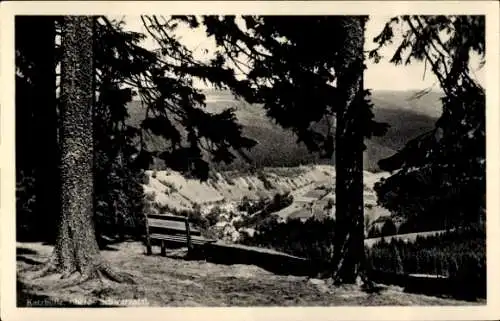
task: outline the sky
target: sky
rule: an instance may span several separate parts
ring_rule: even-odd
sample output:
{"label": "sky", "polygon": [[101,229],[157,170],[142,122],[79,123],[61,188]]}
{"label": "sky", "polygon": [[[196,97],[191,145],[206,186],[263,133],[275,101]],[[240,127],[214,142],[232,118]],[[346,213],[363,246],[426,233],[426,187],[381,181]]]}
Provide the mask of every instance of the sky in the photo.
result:
{"label": "sky", "polygon": [[[396,48],[396,44],[387,47],[381,52],[384,58],[377,64],[370,60],[365,61],[367,68],[364,75],[365,88],[376,90],[422,90],[430,87],[439,91],[438,82],[428,66],[424,76],[425,64],[416,62],[406,66],[395,66],[388,62]],[[206,49],[210,52],[214,52],[215,44],[213,39],[207,37],[203,28],[193,30],[186,27],[184,28],[179,28],[178,35],[182,43],[192,50],[193,50],[195,58],[203,59],[207,57],[203,50]],[[366,26],[365,39],[365,50],[369,50],[376,47],[373,38],[381,32],[385,24],[392,16],[371,16]],[[125,29],[147,33],[139,16],[113,16],[112,18],[124,20],[126,24]],[[471,67],[479,82],[483,84],[484,78],[484,74],[483,69],[478,70],[478,61],[473,60]],[[148,49],[153,49],[157,47],[152,39],[148,38],[141,44]],[[394,31],[397,37],[398,31],[397,27]],[[199,87],[203,86],[200,82]]]}

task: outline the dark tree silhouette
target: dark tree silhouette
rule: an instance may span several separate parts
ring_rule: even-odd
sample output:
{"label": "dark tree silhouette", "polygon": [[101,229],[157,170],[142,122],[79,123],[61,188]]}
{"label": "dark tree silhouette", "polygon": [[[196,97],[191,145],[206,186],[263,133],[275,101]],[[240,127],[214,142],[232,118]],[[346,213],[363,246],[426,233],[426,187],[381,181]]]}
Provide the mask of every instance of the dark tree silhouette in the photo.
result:
{"label": "dark tree silhouette", "polygon": [[[56,53],[54,44],[56,35],[55,24],[55,18],[50,16],[16,16],[15,42],[16,46],[16,64],[18,71],[16,78],[16,172],[18,187],[17,199],[18,227],[17,232],[19,238],[28,235],[33,238],[38,234],[47,240],[55,240],[56,224],[46,225],[46,220],[54,222],[59,213],[58,164],[56,91],[56,77],[55,73]],[[46,227],[37,231],[25,227],[31,223],[36,226]],[[43,213],[43,215],[34,215],[34,213]]]}
{"label": "dark tree silhouette", "polygon": [[[34,19],[38,29],[37,33],[39,37],[37,40],[41,44],[35,57],[34,66],[40,69],[36,74],[34,82],[42,85],[36,91],[38,95],[32,99],[37,102],[37,108],[34,109],[35,113],[34,117],[39,120],[35,123],[36,138],[38,146],[44,146],[45,150],[44,157],[37,158],[36,194],[40,196],[36,211],[39,213],[44,213],[45,219],[48,217],[52,220],[58,216],[59,211],[58,204],[59,190],[58,156],[57,133],[57,112],[55,108],[56,91],[55,68],[56,53],[54,44],[55,34],[54,18],[49,16],[41,16]],[[46,231],[53,236],[55,231],[55,224]]]}
{"label": "dark tree silhouette", "polygon": [[397,233],[397,229],[396,226],[393,221],[389,219],[390,220],[386,220],[381,229],[381,233],[380,231],[381,236],[387,236],[394,235]]}
{"label": "dark tree silhouette", "polygon": [[336,225],[333,279],[338,283],[354,283],[361,269],[361,264],[364,260],[364,213],[363,190],[363,152],[364,148],[362,126],[362,111],[364,102],[363,87],[364,57],[364,27],[367,17],[339,17],[339,27],[343,36],[341,37],[339,57],[336,61],[335,67],[337,78],[337,88],[340,94],[339,105],[336,115],[336,134],[335,138],[336,150],[336,185]]}
{"label": "dark tree silhouette", "polygon": [[[205,16],[203,20],[208,36],[214,36],[220,49],[216,59],[223,61],[245,76],[243,81],[226,84],[234,93],[252,103],[262,104],[268,115],[283,127],[292,129],[311,151],[318,152],[326,158],[331,158],[335,150],[337,201],[338,233],[336,233],[336,256],[333,264],[327,274],[340,283],[355,281],[363,261],[363,238],[364,234],[363,201],[362,153],[365,148],[363,138],[384,134],[388,126],[374,122],[370,104],[365,98],[370,94],[363,89],[362,81],[363,69],[364,17],[243,16],[244,28],[237,24],[235,16]],[[329,34],[328,42],[323,38]]]}
{"label": "dark tree silhouette", "polygon": [[[403,38],[390,61],[396,64],[410,63],[414,60],[424,61],[430,65],[444,93],[443,101],[443,113],[437,121],[434,129],[408,142],[402,150],[390,157],[379,162],[380,167],[385,170],[398,171],[394,175],[376,185],[379,202],[394,213],[412,220],[436,220],[447,227],[480,222],[484,221],[486,188],[485,155],[485,90],[471,77],[470,58],[473,53],[479,55],[484,65],[485,43],[484,16],[401,16],[392,18],[375,40],[382,47],[393,38],[392,28],[396,23],[403,27]],[[380,60],[379,51],[375,50],[369,55],[376,60]]]}

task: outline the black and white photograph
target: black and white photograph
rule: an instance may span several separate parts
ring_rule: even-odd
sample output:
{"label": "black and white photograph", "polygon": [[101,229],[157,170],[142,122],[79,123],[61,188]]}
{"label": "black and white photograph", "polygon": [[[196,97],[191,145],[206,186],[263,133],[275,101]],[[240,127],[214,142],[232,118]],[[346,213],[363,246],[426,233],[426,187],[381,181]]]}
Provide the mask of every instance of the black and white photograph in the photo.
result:
{"label": "black and white photograph", "polygon": [[[486,252],[498,255],[498,234],[490,234],[490,222],[498,226],[497,204],[489,180],[498,180],[498,176],[487,176],[487,131],[499,129],[498,118],[490,122],[490,94],[498,104],[498,83],[487,83],[491,70],[498,73],[498,43],[487,44],[488,28],[495,30],[498,41],[498,8],[492,1],[479,2],[473,11],[374,10],[378,2],[364,2],[365,11],[337,14],[335,1],[321,1],[328,12],[301,10],[297,2],[288,12],[238,9],[234,14],[213,6],[224,6],[223,2],[182,2],[182,9],[168,10],[167,2],[161,4],[162,11],[139,3],[136,11],[109,2],[109,12],[15,13],[12,16],[12,49],[2,40],[2,51],[11,50],[12,69],[2,69],[3,83],[11,82],[12,108],[2,101],[2,119],[11,108],[12,118],[2,120],[2,158],[12,140],[12,163],[2,162],[2,180],[12,172],[11,198],[2,196],[2,206],[10,202],[9,211],[1,210],[12,237],[12,250],[2,263],[9,262],[15,276],[15,294],[9,294],[16,308],[187,307],[451,307],[489,308],[495,297],[489,265],[495,264]],[[488,160],[488,167],[498,167],[498,160]],[[255,0],[254,7],[274,4]],[[14,279],[5,279],[2,271],[2,288]],[[205,5],[206,13],[189,7]]]}

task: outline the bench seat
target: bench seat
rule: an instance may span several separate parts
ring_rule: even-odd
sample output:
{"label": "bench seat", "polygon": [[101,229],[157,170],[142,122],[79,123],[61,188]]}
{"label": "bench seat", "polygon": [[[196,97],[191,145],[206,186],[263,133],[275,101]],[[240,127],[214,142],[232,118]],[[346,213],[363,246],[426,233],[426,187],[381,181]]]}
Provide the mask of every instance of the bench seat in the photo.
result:
{"label": "bench seat", "polygon": [[151,240],[156,240],[161,242],[161,251],[162,255],[165,255],[165,251],[166,243],[186,244],[188,251],[195,247],[199,247],[211,243],[216,242],[216,240],[204,238],[201,234],[200,230],[193,226],[192,225],[187,217],[178,216],[169,214],[165,214],[161,215],[148,215],[146,218],[146,239],[147,255],[152,254],[151,244]]}
{"label": "bench seat", "polygon": [[[153,233],[151,235],[150,233],[150,238],[156,240],[162,240],[175,242],[182,243],[186,243],[188,238],[184,235],[169,235]],[[216,240],[208,239],[198,236],[191,236],[191,242],[194,244],[198,245],[202,245],[208,243],[216,242]]]}

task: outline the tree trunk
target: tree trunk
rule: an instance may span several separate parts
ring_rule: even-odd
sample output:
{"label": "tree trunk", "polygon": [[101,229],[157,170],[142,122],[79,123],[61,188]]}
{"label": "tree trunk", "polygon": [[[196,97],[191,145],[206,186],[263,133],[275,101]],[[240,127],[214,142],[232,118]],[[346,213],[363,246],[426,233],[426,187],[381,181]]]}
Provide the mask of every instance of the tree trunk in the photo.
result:
{"label": "tree trunk", "polygon": [[342,31],[345,35],[343,43],[341,57],[336,68],[337,86],[342,96],[341,107],[337,112],[336,143],[335,153],[336,173],[336,224],[333,278],[335,283],[354,283],[360,271],[360,266],[364,258],[363,165],[363,135],[359,120],[364,97],[363,92],[363,76],[364,66],[363,62],[364,28],[365,17],[360,16],[356,17],[339,17]]}
{"label": "tree trunk", "polygon": [[94,188],[93,165],[93,129],[92,107],[94,94],[93,89],[93,17],[64,17],[61,42],[62,49],[61,72],[61,145],[60,171],[61,179],[61,199],[62,211],[58,229],[58,233],[54,252],[57,266],[64,272],[79,272],[86,275],[99,253],[93,221],[93,198]]}

